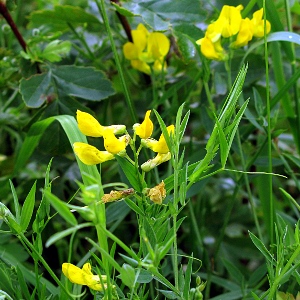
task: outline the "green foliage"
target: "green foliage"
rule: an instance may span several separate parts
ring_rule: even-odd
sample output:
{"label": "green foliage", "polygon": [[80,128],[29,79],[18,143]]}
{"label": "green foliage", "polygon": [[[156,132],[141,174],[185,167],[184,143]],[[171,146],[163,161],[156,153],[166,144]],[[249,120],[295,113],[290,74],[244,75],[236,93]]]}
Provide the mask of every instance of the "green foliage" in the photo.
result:
{"label": "green foliage", "polygon": [[[186,300],[207,299],[299,299],[300,234],[299,227],[300,108],[299,33],[300,11],[298,1],[243,1],[239,2],[182,0],[146,1],[86,1],[54,0],[0,1],[0,189],[0,299],[7,299],[178,299]],[[245,46],[238,48],[231,47],[237,36],[225,37],[227,31],[212,26],[225,5],[243,5],[242,17],[251,19],[255,11],[264,8],[263,18],[271,22],[271,33],[261,37],[253,36]],[[83,153],[97,155],[106,149],[102,130],[113,124],[126,125],[126,151],[114,155],[114,159],[95,165],[87,165],[82,162],[74,143],[94,145]],[[170,40],[170,49],[166,57],[161,58],[161,45],[133,31],[142,23],[150,33],[158,31]],[[225,60],[216,61],[206,58],[202,37],[214,38],[210,51],[221,51],[215,43],[221,37]],[[141,139],[136,130],[148,109],[154,129],[150,137]],[[157,164],[162,155],[146,147],[160,140],[169,151],[167,161]],[[76,110],[91,114],[79,126],[76,120]],[[136,66],[140,63],[151,65],[150,75],[143,74]],[[72,263],[74,272],[61,271],[64,262]],[[127,42],[132,52],[123,53],[123,47]],[[174,124],[174,132],[169,135],[167,127]],[[143,163],[154,164],[151,168],[142,169]],[[237,20],[233,18],[227,25],[234,25]]]}

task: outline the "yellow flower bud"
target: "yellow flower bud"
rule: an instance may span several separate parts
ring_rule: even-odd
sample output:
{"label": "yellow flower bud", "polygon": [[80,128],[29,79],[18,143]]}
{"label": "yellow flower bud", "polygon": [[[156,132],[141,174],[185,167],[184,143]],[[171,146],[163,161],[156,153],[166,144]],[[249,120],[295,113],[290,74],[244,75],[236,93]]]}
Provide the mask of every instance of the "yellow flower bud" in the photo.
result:
{"label": "yellow flower bud", "polygon": [[152,134],[153,130],[153,124],[150,118],[150,116],[151,110],[148,110],[145,115],[144,121],[140,124],[135,124],[133,127],[133,128],[135,132],[140,138],[145,139],[149,138]]}
{"label": "yellow flower bud", "polygon": [[79,142],[74,142],[73,147],[75,153],[82,162],[87,165],[94,165],[105,162],[106,161],[114,159],[114,156],[110,153],[106,151],[100,151],[95,147],[88,144]]}
{"label": "yellow flower bud", "polygon": [[148,172],[154,168],[162,163],[163,163],[171,159],[171,153],[169,152],[165,154],[162,154],[158,153],[156,157],[152,159],[149,160],[141,165],[141,169],[145,172]]}

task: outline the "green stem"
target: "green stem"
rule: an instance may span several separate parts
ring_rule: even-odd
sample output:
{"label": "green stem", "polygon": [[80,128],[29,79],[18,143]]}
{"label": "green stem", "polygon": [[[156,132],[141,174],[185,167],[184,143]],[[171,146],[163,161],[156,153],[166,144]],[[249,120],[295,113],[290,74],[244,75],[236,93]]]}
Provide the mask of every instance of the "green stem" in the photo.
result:
{"label": "green stem", "polygon": [[44,267],[46,269],[53,279],[67,296],[69,297],[67,298],[71,298],[68,293],[64,286],[53,271],[52,270],[45,260],[38,252],[28,239],[26,237],[22,232],[18,233],[18,236],[26,245],[38,258]]}
{"label": "green stem", "polygon": [[105,7],[105,1],[103,0],[96,0],[96,3],[99,11],[102,16],[110,41],[115,60],[117,69],[120,77],[123,88],[123,90],[125,97],[126,103],[129,109],[132,121],[135,123],[137,122],[136,114],[130,97],[126,82],[122,68],[118,54],[114,40],[111,29],[110,27],[108,18]]}
{"label": "green stem", "polygon": [[[269,198],[270,218],[270,222],[269,226],[270,230],[269,235],[270,233],[270,243],[273,244],[274,240],[274,233],[273,229],[274,225],[274,211],[273,196],[272,192],[273,188],[272,181],[272,176],[271,174],[273,169],[272,164],[272,141],[271,130],[272,132],[271,123],[271,119],[270,96],[270,81],[269,77],[268,54],[268,47],[266,33],[264,36],[264,56],[265,60],[266,80],[266,96],[267,118],[267,133],[268,141],[267,145],[268,157],[268,172],[270,175],[268,175],[267,186],[269,193]],[[266,32],[266,0],[263,1],[264,19],[264,32]]]}
{"label": "green stem", "polygon": [[279,276],[276,277],[271,287],[268,299],[269,300],[273,299],[276,293],[278,285],[279,285],[282,278],[289,270],[294,261],[295,261],[300,253],[300,244],[296,249],[295,251],[290,258],[285,266],[282,270]]}

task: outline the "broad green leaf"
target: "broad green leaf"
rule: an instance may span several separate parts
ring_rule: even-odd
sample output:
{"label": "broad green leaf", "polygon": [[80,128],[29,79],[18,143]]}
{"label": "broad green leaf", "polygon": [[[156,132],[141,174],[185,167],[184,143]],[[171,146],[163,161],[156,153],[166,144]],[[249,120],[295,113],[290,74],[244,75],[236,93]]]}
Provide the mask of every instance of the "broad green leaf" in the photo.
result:
{"label": "broad green leaf", "polygon": [[134,268],[127,264],[123,264],[120,275],[122,282],[127,286],[131,288],[133,288],[135,284],[135,272]]}
{"label": "broad green leaf", "polygon": [[187,22],[187,23],[196,22],[200,22],[204,20],[205,16],[204,10],[202,10],[200,3],[197,3],[193,0],[188,0],[174,1],[170,0],[160,1],[148,0],[142,1],[135,0],[127,2],[122,2],[122,6],[133,14],[136,15],[141,16],[145,23],[157,31],[162,31],[167,30],[171,24]]}
{"label": "broad green leaf", "polygon": [[32,216],[35,203],[36,181],[32,187],[26,198],[22,208],[21,215],[21,220],[20,224],[23,231],[26,231]]}
{"label": "broad green leaf", "polygon": [[223,257],[222,261],[225,267],[229,273],[233,280],[239,284],[241,284],[243,283],[245,279],[243,275],[239,269],[231,262],[228,260],[224,258]]}
{"label": "broad green leaf", "polygon": [[46,73],[45,73],[34,75],[27,79],[22,78],[20,82],[20,92],[25,103],[28,107],[36,108],[41,106],[47,99],[47,96],[49,92],[51,85],[51,77],[49,72],[48,72]]}
{"label": "broad green leaf", "polygon": [[62,5],[58,5],[54,7],[54,10],[45,10],[33,11],[30,16],[30,20],[29,27],[34,28],[47,25],[56,31],[68,29],[69,27],[68,23],[72,24],[72,26],[81,26],[85,23],[89,25],[94,24],[92,25],[97,25],[98,29],[101,24],[97,18],[93,15],[88,13],[84,10],[78,6]]}
{"label": "broad green leaf", "polygon": [[95,69],[91,67],[83,67],[75,66],[69,65],[71,66],[60,66],[52,70],[52,75],[58,88],[65,94],[71,96],[82,98],[88,100],[94,101],[98,101],[106,98],[114,94],[115,92],[110,81],[105,77],[104,73]]}
{"label": "broad green leaf", "polygon": [[77,221],[75,217],[70,211],[70,210],[65,202],[62,201],[57,197],[50,192],[49,191],[45,191],[45,196],[49,201],[54,208],[60,215],[60,216],[73,226],[75,226],[77,225]]}

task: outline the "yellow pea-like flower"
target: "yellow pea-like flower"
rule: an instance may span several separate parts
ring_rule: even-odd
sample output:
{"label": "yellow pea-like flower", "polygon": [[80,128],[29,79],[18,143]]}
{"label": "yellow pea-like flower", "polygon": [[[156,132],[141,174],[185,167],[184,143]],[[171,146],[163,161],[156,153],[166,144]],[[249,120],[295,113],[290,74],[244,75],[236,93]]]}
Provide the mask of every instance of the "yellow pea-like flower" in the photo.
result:
{"label": "yellow pea-like flower", "polygon": [[126,146],[126,138],[121,137],[120,139],[116,138],[116,137],[114,134],[112,129],[106,128],[103,133],[104,142],[104,146],[107,151],[112,154],[117,154],[122,151],[125,150]]}
{"label": "yellow pea-like flower", "polygon": [[75,153],[82,162],[87,165],[94,165],[105,162],[106,161],[114,159],[114,155],[106,151],[101,151],[97,149],[97,148],[88,144],[80,142],[76,142],[73,144],[73,148]]}
{"label": "yellow pea-like flower", "polygon": [[[153,151],[162,154],[166,154],[170,151],[166,142],[165,138],[163,134],[162,133],[158,141],[154,139],[142,139],[142,145],[146,147],[151,149]],[[171,125],[167,127],[168,134],[171,135],[172,132],[173,134],[175,129],[174,125]]]}
{"label": "yellow pea-like flower", "polygon": [[254,29],[253,22],[248,18],[241,20],[241,22],[240,29],[237,36],[236,41],[231,45],[236,48],[238,47],[242,47],[246,45],[252,40]]}
{"label": "yellow pea-like flower", "polygon": [[104,128],[100,124],[93,116],[88,113],[77,110],[77,118],[78,126],[80,130],[84,135],[94,137],[102,137]]}
{"label": "yellow pea-like flower", "polygon": [[[264,36],[264,25],[263,12],[263,8],[261,8],[261,9],[253,13],[253,17],[251,20],[251,21],[253,24],[254,31],[253,34],[255,37],[260,37],[260,38]],[[271,29],[271,25],[269,21],[267,19],[266,21],[266,34],[268,34],[269,33]]]}
{"label": "yellow pea-like flower", "polygon": [[150,118],[151,110],[148,110],[145,115],[144,121],[140,124],[135,124],[133,127],[133,128],[135,132],[140,138],[145,139],[149,138],[152,134],[153,130],[153,124]]}
{"label": "yellow pea-like flower", "polygon": [[94,275],[91,271],[91,264],[87,263],[83,265],[82,269],[70,263],[63,263],[62,266],[62,271],[65,276],[73,283],[81,285],[86,285],[92,289],[98,291],[102,291],[107,288],[107,284],[101,284],[101,280],[105,283],[107,279],[106,275],[101,275],[101,279],[100,281],[100,279],[99,275]]}
{"label": "yellow pea-like flower", "polygon": [[201,53],[207,58],[213,60],[224,60],[226,56],[224,50],[221,45],[221,41],[220,39],[215,42],[214,42],[206,36],[205,37],[195,42],[200,46]]}

